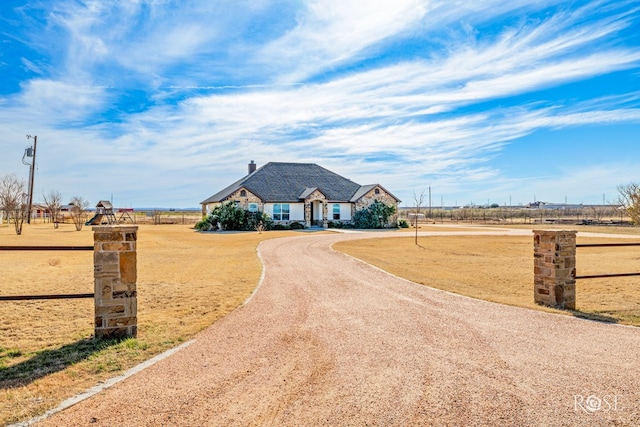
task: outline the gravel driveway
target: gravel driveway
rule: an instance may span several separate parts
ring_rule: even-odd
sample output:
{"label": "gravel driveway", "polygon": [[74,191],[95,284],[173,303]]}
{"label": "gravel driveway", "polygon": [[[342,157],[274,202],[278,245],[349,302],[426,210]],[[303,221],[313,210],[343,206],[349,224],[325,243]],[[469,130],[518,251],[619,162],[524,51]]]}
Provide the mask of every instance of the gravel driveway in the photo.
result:
{"label": "gravel driveway", "polygon": [[37,426],[242,426],[265,425],[290,426],[527,426],[579,426],[640,425],[640,329],[596,322],[495,304],[463,297],[413,284],[330,249],[330,243],[363,236],[354,234],[311,235],[265,241],[258,247],[265,265],[264,280],[249,302],[197,336],[193,344],[110,388],[44,420]]}

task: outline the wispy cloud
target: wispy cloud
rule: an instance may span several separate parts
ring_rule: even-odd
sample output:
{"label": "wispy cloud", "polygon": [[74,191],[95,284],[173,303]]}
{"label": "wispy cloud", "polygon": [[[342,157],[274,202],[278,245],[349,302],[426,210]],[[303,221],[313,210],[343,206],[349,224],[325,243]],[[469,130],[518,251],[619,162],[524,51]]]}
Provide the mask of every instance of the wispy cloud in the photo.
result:
{"label": "wispy cloud", "polygon": [[[184,186],[202,187],[203,182],[224,184],[245,167],[236,163],[254,159],[318,162],[363,183],[380,180],[380,171],[385,170],[385,186],[401,193],[407,182],[436,181],[452,194],[483,183],[503,190],[512,184],[491,161],[516,140],[540,130],[640,122],[639,94],[635,88],[618,88],[614,94],[592,88],[565,96],[547,90],[625,70],[637,70],[640,63],[638,45],[624,41],[638,21],[637,1],[592,1],[575,8],[561,1],[499,1],[323,1],[303,2],[266,0],[225,3],[202,1],[179,5],[171,1],[104,2],[100,1],[41,3],[46,29],[29,44],[46,58],[24,57],[21,64],[40,77],[23,80],[20,94],[0,94],[3,119],[31,130],[34,123],[49,136],[46,154],[54,161],[73,166],[71,175],[78,176],[107,163],[115,178],[94,187],[103,192],[111,186],[144,188],[150,182],[166,185],[163,196],[187,203]],[[137,105],[123,105],[131,97]],[[197,192],[196,202],[207,195]]]}

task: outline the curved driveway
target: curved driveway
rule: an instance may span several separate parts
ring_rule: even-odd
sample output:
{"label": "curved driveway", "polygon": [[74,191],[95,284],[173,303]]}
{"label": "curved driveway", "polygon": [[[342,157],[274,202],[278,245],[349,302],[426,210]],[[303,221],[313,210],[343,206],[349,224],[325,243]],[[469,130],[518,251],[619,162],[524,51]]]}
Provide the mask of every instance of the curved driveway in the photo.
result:
{"label": "curved driveway", "polygon": [[293,426],[412,426],[555,426],[640,425],[640,328],[617,326],[480,301],[416,285],[332,250],[330,244],[345,239],[371,237],[354,234],[310,235],[264,241],[259,248],[265,267],[264,279],[252,298],[243,306],[198,335],[193,344],[107,390],[54,415],[37,425],[47,426],[239,426],[262,425]]}

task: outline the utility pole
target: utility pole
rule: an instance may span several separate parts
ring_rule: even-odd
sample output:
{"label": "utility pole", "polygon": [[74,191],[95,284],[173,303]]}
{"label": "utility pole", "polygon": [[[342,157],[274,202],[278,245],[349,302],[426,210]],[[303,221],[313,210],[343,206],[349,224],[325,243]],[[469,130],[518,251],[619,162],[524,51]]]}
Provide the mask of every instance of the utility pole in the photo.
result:
{"label": "utility pole", "polygon": [[33,138],[34,144],[31,153],[28,152],[31,147],[27,147],[26,153],[27,157],[33,157],[32,161],[30,164],[29,191],[28,195],[27,218],[27,223],[30,224],[30,221],[32,212],[33,190],[34,185],[35,165],[36,156],[37,140],[37,136],[26,135],[27,139]]}

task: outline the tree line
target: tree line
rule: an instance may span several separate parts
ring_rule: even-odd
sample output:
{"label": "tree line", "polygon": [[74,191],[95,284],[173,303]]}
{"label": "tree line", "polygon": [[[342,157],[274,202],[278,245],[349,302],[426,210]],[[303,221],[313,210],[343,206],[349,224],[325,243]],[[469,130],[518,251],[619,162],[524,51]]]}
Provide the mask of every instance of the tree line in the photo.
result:
{"label": "tree line", "polygon": [[[25,181],[14,174],[5,174],[0,179],[0,220],[5,219],[9,224],[13,224],[17,236],[22,234],[24,222],[28,219],[31,214],[29,211],[28,195]],[[62,220],[62,194],[56,190],[51,190],[43,196],[44,203],[54,227],[58,228],[59,224]],[[77,231],[81,230],[87,219],[87,210],[89,206],[89,202],[80,196],[75,196],[70,199],[69,206],[69,213]]]}

